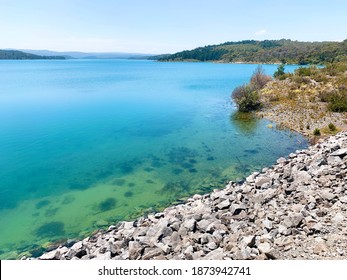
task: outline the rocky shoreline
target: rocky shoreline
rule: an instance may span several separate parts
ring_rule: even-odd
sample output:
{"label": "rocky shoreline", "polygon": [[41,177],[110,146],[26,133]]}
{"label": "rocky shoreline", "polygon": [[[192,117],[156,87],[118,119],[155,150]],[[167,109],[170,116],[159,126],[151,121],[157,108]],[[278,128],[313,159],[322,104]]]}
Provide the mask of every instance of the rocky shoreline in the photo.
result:
{"label": "rocky shoreline", "polygon": [[70,241],[54,250],[46,253],[37,259],[44,260],[87,260],[91,259],[106,260],[148,260],[152,259],[161,260],[175,259],[180,260],[208,260],[231,259],[243,260],[254,259],[306,259],[347,259],[347,130],[324,140],[306,150],[297,151],[286,158],[280,158],[274,166],[252,174],[242,183],[230,182],[223,190],[216,190],[209,194],[195,195],[185,203],[166,208],[163,212],[155,213],[130,222],[121,222],[80,241]]}

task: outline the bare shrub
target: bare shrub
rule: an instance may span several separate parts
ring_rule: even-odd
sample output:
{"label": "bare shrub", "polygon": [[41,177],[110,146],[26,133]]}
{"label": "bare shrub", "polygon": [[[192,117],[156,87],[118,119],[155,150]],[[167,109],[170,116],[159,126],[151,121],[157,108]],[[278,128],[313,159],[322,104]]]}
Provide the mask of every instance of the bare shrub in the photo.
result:
{"label": "bare shrub", "polygon": [[255,90],[259,90],[263,88],[268,82],[272,80],[272,77],[268,75],[266,75],[262,67],[263,66],[258,66],[251,77],[250,84]]}

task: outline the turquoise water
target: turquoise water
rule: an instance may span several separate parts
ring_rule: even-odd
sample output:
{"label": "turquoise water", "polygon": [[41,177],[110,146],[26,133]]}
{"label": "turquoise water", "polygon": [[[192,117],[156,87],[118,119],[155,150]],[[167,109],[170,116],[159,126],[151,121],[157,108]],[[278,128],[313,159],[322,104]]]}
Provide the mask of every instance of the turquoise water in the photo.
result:
{"label": "turquoise water", "polygon": [[[24,254],[38,255],[53,242],[59,242],[67,238],[82,238],[96,229],[121,220],[134,218],[145,213],[153,212],[195,193],[205,193],[215,188],[223,187],[226,181],[241,179],[251,172],[272,164],[280,157],[307,146],[307,142],[299,134],[268,128],[268,120],[239,118],[230,102],[230,95],[233,88],[248,81],[256,65],[199,63],[160,63],[149,61],[123,60],[68,60],[64,61],[0,61],[0,259],[17,258]],[[278,66],[267,65],[263,67],[270,76]]]}

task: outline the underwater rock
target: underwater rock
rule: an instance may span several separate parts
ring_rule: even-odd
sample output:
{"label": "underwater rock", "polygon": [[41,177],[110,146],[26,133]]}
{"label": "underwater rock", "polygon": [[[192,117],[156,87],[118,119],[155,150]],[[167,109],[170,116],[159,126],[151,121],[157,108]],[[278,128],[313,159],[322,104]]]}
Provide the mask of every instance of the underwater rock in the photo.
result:
{"label": "underwater rock", "polygon": [[135,194],[131,191],[128,191],[124,193],[124,197],[131,197]]}
{"label": "underwater rock", "polygon": [[180,164],[187,160],[188,158],[192,158],[197,156],[198,154],[195,150],[185,147],[177,147],[172,149],[171,149],[169,153],[168,154],[169,162],[172,163],[176,164]]}
{"label": "underwater rock", "polygon": [[62,204],[64,204],[64,205],[72,203],[75,199],[75,197],[71,195],[64,197],[64,200],[63,198]]}
{"label": "underwater rock", "polygon": [[147,178],[146,183],[151,184],[155,184],[155,181],[151,180],[152,179],[148,179]]}
{"label": "underwater rock", "polygon": [[36,209],[40,209],[50,204],[50,201],[48,200],[42,200],[38,202],[35,206]]}
{"label": "underwater rock", "polygon": [[253,149],[247,149],[243,151],[248,154],[253,154],[251,155],[255,154],[258,154],[259,152],[259,150]]}
{"label": "underwater rock", "polygon": [[124,179],[116,179],[112,181],[112,185],[123,186],[126,182],[126,180]]}
{"label": "underwater rock", "polygon": [[60,208],[49,208],[51,209],[47,209],[45,212],[45,216],[47,217],[51,217],[55,215],[59,209]]}
{"label": "underwater rock", "polygon": [[108,225],[109,223],[107,221],[103,220],[99,220],[97,221],[96,221],[95,225],[98,227],[104,227]]}
{"label": "underwater rock", "polygon": [[181,167],[185,169],[190,169],[194,167],[194,165],[193,164],[184,162],[184,163],[181,164]]}
{"label": "underwater rock", "polygon": [[79,182],[75,182],[71,184],[70,184],[69,188],[73,190],[85,190],[89,188],[89,185],[86,183]]}
{"label": "underwater rock", "polygon": [[64,223],[56,221],[57,222],[50,222],[43,225],[36,229],[34,232],[36,236],[44,238],[46,237],[63,236],[65,233],[64,227]]}
{"label": "underwater rock", "polygon": [[174,175],[178,175],[182,173],[184,170],[179,168],[176,168],[172,170],[172,172]]}
{"label": "underwater rock", "polygon": [[178,181],[174,182],[170,182],[166,183],[162,189],[160,191],[161,194],[176,194],[186,192],[188,191],[190,187],[188,182],[182,181]]}
{"label": "underwater rock", "polygon": [[30,257],[36,258],[42,255],[46,250],[46,249],[40,246],[36,246],[35,248],[29,250]]}
{"label": "underwater rock", "polygon": [[144,171],[148,172],[152,172],[156,169],[151,167],[147,167],[143,169],[145,170]]}
{"label": "underwater rock", "polygon": [[122,174],[127,175],[133,172],[135,168],[141,164],[142,164],[143,160],[135,158],[130,160],[129,160],[118,163],[118,168]]}
{"label": "underwater rock", "polygon": [[99,204],[98,205],[98,209],[102,212],[108,211],[114,208],[115,208],[117,202],[116,199],[111,197],[112,198],[108,198],[103,201]]}

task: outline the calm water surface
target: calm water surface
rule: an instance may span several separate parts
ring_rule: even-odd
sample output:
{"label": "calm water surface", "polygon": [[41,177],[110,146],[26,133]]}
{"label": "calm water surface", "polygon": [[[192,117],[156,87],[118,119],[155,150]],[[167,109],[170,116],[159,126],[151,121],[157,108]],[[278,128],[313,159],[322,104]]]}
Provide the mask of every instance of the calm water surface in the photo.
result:
{"label": "calm water surface", "polygon": [[[23,254],[39,255],[51,242],[72,238],[82,238],[96,229],[121,220],[134,218],[145,213],[156,211],[194,193],[205,193],[215,188],[223,187],[226,181],[245,177],[251,172],[272,164],[280,157],[307,146],[305,139],[294,133],[267,128],[270,121],[238,118],[230,101],[230,94],[233,88],[247,82],[257,65],[197,63],[160,63],[148,61],[124,60],[69,60],[65,61],[0,61],[0,259],[18,258]],[[270,75],[276,70],[277,66],[267,65],[264,70]]]}

